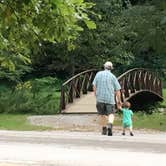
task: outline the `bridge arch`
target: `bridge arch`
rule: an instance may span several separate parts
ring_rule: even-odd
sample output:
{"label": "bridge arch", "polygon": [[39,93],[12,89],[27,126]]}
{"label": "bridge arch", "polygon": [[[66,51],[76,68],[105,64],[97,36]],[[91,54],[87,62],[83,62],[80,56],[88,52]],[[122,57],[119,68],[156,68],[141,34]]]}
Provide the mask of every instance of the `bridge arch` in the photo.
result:
{"label": "bridge arch", "polygon": [[134,110],[139,110],[145,108],[144,106],[148,104],[148,105],[152,105],[157,101],[162,101],[163,99],[157,94],[151,91],[150,91],[142,90],[144,91],[139,91],[129,97],[128,100],[129,101],[131,102],[132,108]]}
{"label": "bridge arch", "polygon": [[162,82],[160,78],[158,78],[157,74],[154,72],[153,72],[150,70],[142,68],[135,68],[130,70],[129,70],[118,77],[118,79],[122,89],[121,88],[121,93],[122,101],[130,101],[132,104],[134,106],[132,107],[137,109],[137,107],[140,108],[145,104],[149,103],[150,104],[154,103],[156,101],[161,101],[163,100],[162,93]]}
{"label": "bridge arch", "polygon": [[[123,102],[126,101],[130,101],[135,108],[147,102],[161,101],[163,100],[162,93],[162,83],[161,79],[158,78],[157,74],[149,70],[142,68],[136,68],[129,70],[118,77],[119,82],[121,86],[121,97]],[[88,93],[88,91],[92,91],[92,82],[98,70],[92,69],[91,70],[87,70],[76,75],[72,77],[68,80],[62,84],[61,91],[61,96],[60,111],[65,110],[67,105],[74,102],[74,100]]]}

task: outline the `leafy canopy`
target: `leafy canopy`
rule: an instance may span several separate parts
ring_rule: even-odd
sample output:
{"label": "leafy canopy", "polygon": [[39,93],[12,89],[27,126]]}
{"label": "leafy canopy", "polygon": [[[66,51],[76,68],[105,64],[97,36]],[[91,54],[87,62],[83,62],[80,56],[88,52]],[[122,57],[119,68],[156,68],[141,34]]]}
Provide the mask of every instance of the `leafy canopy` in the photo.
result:
{"label": "leafy canopy", "polygon": [[68,49],[72,49],[73,45],[72,43],[77,37],[80,31],[84,30],[79,24],[79,22],[84,22],[88,28],[93,29],[97,26],[90,20],[88,16],[89,10],[93,5],[93,3],[88,3],[83,0],[0,0],[0,56],[0,63],[1,69],[5,69],[9,68],[11,72],[16,69],[18,65],[26,64],[30,63],[30,57],[32,50],[36,50],[42,47],[41,41],[48,41],[54,43],[65,41],[68,45]]}

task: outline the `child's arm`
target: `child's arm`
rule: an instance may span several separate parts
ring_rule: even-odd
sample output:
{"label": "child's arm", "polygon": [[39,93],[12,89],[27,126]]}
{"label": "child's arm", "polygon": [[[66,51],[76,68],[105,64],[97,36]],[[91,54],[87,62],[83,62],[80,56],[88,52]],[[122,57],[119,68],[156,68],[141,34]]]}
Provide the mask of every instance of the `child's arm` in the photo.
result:
{"label": "child's arm", "polygon": [[133,111],[131,109],[130,113],[131,111],[131,116],[133,116]]}

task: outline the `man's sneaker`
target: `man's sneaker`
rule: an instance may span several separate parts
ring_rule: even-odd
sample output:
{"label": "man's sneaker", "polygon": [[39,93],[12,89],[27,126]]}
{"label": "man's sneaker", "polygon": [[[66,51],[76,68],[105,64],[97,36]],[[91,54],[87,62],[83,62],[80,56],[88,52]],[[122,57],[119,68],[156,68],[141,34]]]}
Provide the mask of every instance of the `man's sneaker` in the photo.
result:
{"label": "man's sneaker", "polygon": [[130,136],[134,136],[135,135],[131,132],[130,131]]}
{"label": "man's sneaker", "polygon": [[107,133],[107,127],[103,127],[102,130],[102,135],[106,135]]}
{"label": "man's sneaker", "polygon": [[113,135],[112,132],[112,128],[108,128],[108,136],[112,136]]}
{"label": "man's sneaker", "polygon": [[122,134],[123,135],[125,135],[124,131]]}

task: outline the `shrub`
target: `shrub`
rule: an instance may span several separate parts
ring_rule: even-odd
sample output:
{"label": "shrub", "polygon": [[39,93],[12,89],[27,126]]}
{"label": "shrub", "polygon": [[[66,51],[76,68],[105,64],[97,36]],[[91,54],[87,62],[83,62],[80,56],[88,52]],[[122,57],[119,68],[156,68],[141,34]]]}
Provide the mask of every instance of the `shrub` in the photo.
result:
{"label": "shrub", "polygon": [[58,113],[59,110],[60,88],[61,81],[56,78],[50,77],[46,77],[42,78],[30,80],[22,83],[17,84],[14,88],[0,88],[0,108],[1,108],[0,112],[9,113],[19,113],[42,114],[54,114]]}

